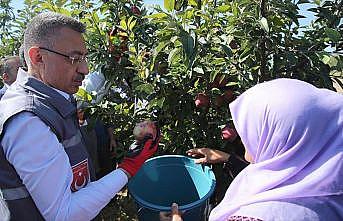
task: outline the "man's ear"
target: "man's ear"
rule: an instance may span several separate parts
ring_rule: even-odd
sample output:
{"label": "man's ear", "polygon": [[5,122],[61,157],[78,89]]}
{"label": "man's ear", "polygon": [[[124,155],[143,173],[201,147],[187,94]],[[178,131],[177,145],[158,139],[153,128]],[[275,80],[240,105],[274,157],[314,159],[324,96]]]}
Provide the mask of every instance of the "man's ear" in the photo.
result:
{"label": "man's ear", "polygon": [[42,64],[43,60],[42,61],[41,49],[40,51],[39,47],[31,47],[28,51],[28,53],[31,63],[32,64],[36,66],[38,66],[38,65]]}

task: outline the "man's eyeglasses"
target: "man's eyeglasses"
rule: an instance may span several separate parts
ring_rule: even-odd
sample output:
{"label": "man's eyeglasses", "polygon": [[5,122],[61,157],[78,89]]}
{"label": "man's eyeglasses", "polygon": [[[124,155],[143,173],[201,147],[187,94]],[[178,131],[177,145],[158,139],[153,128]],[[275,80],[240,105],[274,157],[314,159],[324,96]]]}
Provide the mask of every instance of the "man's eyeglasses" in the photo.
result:
{"label": "man's eyeglasses", "polygon": [[56,51],[43,47],[39,47],[40,49],[48,51],[59,55],[67,58],[70,59],[72,65],[73,64],[78,64],[82,62],[86,62],[87,64],[88,60],[87,55],[82,55],[84,56],[77,57],[66,55],[62,53]]}

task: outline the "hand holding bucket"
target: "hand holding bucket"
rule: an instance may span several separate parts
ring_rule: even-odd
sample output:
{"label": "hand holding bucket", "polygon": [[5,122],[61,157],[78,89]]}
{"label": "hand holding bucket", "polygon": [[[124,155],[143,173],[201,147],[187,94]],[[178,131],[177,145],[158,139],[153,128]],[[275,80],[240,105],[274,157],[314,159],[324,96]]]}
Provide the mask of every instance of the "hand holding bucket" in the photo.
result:
{"label": "hand holding bucket", "polygon": [[182,217],[183,212],[179,211],[178,206],[178,204],[174,203],[173,203],[171,208],[171,212],[160,212],[160,221],[182,221],[181,215]]}

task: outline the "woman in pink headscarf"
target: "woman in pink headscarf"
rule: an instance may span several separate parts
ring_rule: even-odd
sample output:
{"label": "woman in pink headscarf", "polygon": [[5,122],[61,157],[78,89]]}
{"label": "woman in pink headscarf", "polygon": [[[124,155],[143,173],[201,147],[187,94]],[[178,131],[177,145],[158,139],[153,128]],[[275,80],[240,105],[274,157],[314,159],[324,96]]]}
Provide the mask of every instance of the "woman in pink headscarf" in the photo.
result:
{"label": "woman in pink headscarf", "polygon": [[[230,104],[232,119],[246,149],[245,159],[252,163],[244,169],[234,180],[229,187],[223,200],[212,211],[209,218],[210,221],[236,221],[240,220],[249,221],[255,220],[272,221],[343,221],[343,96],[332,91],[317,88],[307,83],[298,80],[288,79],[278,79],[259,84],[248,90]],[[202,160],[215,162],[228,157],[226,153],[205,148],[200,153],[198,148],[191,150],[187,153],[192,156],[199,154],[205,156]]]}
{"label": "woman in pink headscarf", "polygon": [[246,159],[251,162],[234,180],[228,189],[224,198],[220,204],[212,210],[209,220],[214,221],[243,220],[243,216],[266,221],[277,220],[298,221],[305,220],[314,221],[325,220],[336,221],[343,220],[343,95],[324,89],[319,89],[307,83],[298,80],[286,79],[279,79],[259,84],[248,90],[230,104],[232,119],[246,149]]}

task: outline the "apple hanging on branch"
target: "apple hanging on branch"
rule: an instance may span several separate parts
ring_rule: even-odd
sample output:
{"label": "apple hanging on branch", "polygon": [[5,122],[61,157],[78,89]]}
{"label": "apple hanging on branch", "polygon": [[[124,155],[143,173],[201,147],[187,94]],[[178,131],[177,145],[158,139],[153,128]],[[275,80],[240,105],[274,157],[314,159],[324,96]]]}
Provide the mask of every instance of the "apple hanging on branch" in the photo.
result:
{"label": "apple hanging on branch", "polygon": [[203,107],[208,107],[210,100],[208,96],[209,95],[207,95],[204,93],[201,93],[197,94],[197,95],[194,102],[195,102],[196,107],[200,108]]}
{"label": "apple hanging on branch", "polygon": [[225,140],[230,141],[228,142],[233,142],[237,137],[238,136],[236,131],[235,129],[230,127],[228,125],[226,126],[222,129],[222,139]]}

